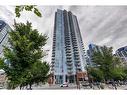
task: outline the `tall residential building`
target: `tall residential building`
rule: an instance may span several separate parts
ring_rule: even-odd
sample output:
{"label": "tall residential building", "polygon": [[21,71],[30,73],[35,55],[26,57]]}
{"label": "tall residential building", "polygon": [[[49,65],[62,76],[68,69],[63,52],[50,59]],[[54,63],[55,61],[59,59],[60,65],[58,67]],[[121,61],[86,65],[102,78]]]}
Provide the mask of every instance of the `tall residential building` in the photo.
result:
{"label": "tall residential building", "polygon": [[76,16],[72,14],[72,12],[64,10],[60,10],[58,9],[56,13],[55,11],[55,18],[54,29],[53,40],[52,57],[52,68],[51,70],[54,75],[55,84],[56,83],[65,83],[63,82],[75,83],[76,81],[76,73],[79,72],[86,72],[85,66],[86,66],[85,54],[84,47],[80,31],[77,18]]}
{"label": "tall residential building", "polygon": [[9,45],[8,42],[8,32],[12,31],[11,30],[11,29],[8,24],[7,24],[2,20],[0,20],[0,57],[4,56],[3,55],[3,46],[5,46]]}
{"label": "tall residential building", "polygon": [[127,46],[123,47],[122,47],[116,50],[115,55],[119,57],[120,57],[123,62],[127,62]]}
{"label": "tall residential building", "polygon": [[[11,29],[8,24],[7,24],[2,20],[0,20],[0,57],[3,57],[3,46],[8,46],[9,45],[8,42],[8,32],[12,31],[11,30]],[[0,69],[0,85],[1,87],[5,85],[6,80],[6,76],[4,70]]]}

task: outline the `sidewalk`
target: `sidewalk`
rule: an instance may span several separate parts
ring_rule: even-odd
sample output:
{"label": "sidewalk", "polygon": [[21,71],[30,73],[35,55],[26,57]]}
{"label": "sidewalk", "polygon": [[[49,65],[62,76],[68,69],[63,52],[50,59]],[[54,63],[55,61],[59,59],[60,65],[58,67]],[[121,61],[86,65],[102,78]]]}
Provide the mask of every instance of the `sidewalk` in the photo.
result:
{"label": "sidewalk", "polygon": [[[94,85],[93,88],[90,88],[90,87],[81,87],[81,89],[84,89],[85,90],[86,89],[86,90],[115,90],[115,88],[112,86],[111,85],[106,85],[104,86],[104,89],[100,89],[97,86]],[[127,85],[121,85],[121,86],[117,86],[117,90],[127,90]],[[95,88],[93,89],[93,88]]]}

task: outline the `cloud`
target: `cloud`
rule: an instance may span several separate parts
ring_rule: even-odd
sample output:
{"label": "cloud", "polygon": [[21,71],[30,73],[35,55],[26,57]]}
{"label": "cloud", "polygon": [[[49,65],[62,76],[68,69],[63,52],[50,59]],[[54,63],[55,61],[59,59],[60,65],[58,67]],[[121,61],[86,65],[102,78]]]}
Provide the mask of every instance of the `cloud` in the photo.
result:
{"label": "cloud", "polygon": [[[38,29],[40,33],[47,34],[47,35],[49,38],[47,42],[47,44],[44,49],[47,50],[49,50],[48,55],[46,58],[50,63],[51,59],[52,43],[53,28],[54,26],[54,18],[57,8],[61,9],[65,9],[72,12],[72,13],[76,15],[78,19],[79,25],[83,40],[85,48],[88,49],[88,44],[91,43],[102,45],[113,46],[114,50],[114,51],[119,48],[127,45],[127,22],[127,6],[38,6],[38,7],[42,14],[42,18],[37,17],[34,13],[23,11],[20,18],[16,18],[17,21],[20,22],[26,22],[27,20],[31,22],[32,22],[33,27]],[[9,25],[12,25],[15,17],[14,8],[16,7],[12,6],[0,6],[0,18],[3,19],[9,23]]]}

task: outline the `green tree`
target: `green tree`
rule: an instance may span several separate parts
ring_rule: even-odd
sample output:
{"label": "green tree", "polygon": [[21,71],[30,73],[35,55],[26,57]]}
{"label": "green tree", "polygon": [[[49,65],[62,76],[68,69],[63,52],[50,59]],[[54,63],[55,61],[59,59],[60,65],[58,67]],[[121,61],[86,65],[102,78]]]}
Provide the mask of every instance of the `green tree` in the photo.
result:
{"label": "green tree", "polygon": [[93,81],[97,81],[100,82],[104,80],[103,72],[99,69],[97,68],[90,67],[88,68],[89,76]]}
{"label": "green tree", "polygon": [[123,80],[124,79],[126,75],[124,71],[123,67],[116,67],[114,68],[110,71],[112,78],[113,79],[117,81],[118,80]]}
{"label": "green tree", "polygon": [[20,17],[21,16],[21,12],[25,10],[26,11],[30,11],[34,12],[34,15],[35,13],[38,17],[42,17],[42,15],[40,11],[36,8],[36,5],[19,5],[21,6],[17,6],[15,7],[15,11],[16,17]]}
{"label": "green tree", "polygon": [[8,87],[9,89],[13,89],[19,86],[21,87],[24,86],[30,85],[30,89],[33,83],[45,82],[46,81],[48,77],[49,67],[48,63],[44,61],[42,61],[44,56],[46,56],[46,52],[43,49],[43,47],[46,43],[47,39],[48,39],[46,35],[39,34],[39,33],[36,29],[32,29],[31,23],[27,22],[26,24],[22,23],[15,23],[14,26],[14,30],[12,30],[9,34],[9,47],[4,47],[4,58],[0,60],[6,60],[2,62],[2,61],[0,62],[2,65],[1,64],[2,69],[4,69],[6,74],[8,78]]}
{"label": "green tree", "polygon": [[125,80],[127,80],[127,67],[124,68],[125,76]]}
{"label": "green tree", "polygon": [[[100,69],[103,73],[104,78],[105,80],[109,80],[113,78],[114,79],[116,79],[116,76],[118,79],[118,77],[122,79],[123,77],[121,76],[124,76],[124,72],[120,69],[122,68],[117,68],[123,66],[120,64],[122,64],[119,58],[115,56],[114,56],[112,52],[113,52],[113,48],[111,47],[102,46],[101,48],[100,46],[101,50],[96,52],[96,50],[94,53],[92,58],[94,63],[96,64],[96,68]],[[116,73],[117,70],[121,71],[118,73]]]}

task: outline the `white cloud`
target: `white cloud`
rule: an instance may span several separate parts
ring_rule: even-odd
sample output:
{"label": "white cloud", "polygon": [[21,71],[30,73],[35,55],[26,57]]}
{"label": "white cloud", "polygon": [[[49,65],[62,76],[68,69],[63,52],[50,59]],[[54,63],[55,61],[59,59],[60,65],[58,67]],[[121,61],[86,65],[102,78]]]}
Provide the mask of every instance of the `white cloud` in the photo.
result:
{"label": "white cloud", "polygon": [[[57,9],[57,8],[64,9],[72,11],[72,13],[76,15],[78,19],[80,28],[84,43],[86,50],[89,43],[93,43],[101,45],[104,45],[113,46],[115,50],[121,47],[122,46],[126,46],[127,38],[127,15],[127,6],[107,6],[109,7],[103,6],[61,6],[38,6],[38,7],[42,14],[42,18],[37,17],[34,13],[28,12],[22,12],[21,17],[15,19],[19,22],[26,22],[27,20],[31,22],[32,22],[33,27],[38,29],[40,32],[41,33],[46,34],[50,37],[49,38],[45,47],[46,50],[50,50],[48,56],[46,57],[46,61],[47,59],[50,63],[51,57],[52,41],[52,37],[54,24],[54,20],[55,12]],[[15,17],[14,8],[16,7],[12,6],[0,6],[0,18],[5,20],[10,25],[12,25]]]}

